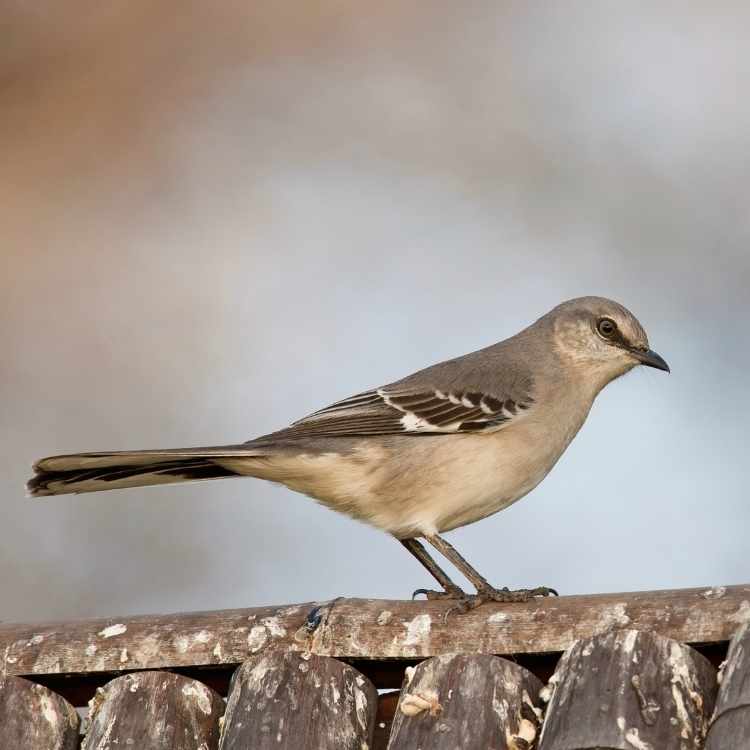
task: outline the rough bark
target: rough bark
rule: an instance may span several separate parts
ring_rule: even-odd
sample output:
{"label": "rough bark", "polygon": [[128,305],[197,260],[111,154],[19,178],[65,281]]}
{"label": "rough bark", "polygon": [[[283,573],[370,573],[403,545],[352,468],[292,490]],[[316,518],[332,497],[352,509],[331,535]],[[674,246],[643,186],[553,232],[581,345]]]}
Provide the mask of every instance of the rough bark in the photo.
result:
{"label": "rough bark", "polygon": [[433,750],[454,750],[461,747],[500,750],[526,750],[532,746],[538,734],[542,712],[537,706],[542,683],[531,673],[514,663],[491,655],[443,655],[425,661],[407,673],[393,722],[388,750],[412,750],[417,747]]}
{"label": "rough bark", "polygon": [[706,659],[689,647],[656,634],[628,629],[614,631],[577,643],[565,653],[545,692],[552,693],[538,750],[696,750],[702,747],[716,694],[716,671]]}
{"label": "rough bark", "polygon": [[[726,663],[721,673],[721,682],[717,698],[716,707],[705,750],[724,750],[728,748],[735,750],[750,750],[750,622],[746,622],[737,632],[731,642]],[[748,607],[748,615],[750,620],[750,607]]]}
{"label": "rough bark", "polygon": [[74,708],[62,698],[46,688],[17,677],[0,678],[0,748],[11,750],[29,748],[35,750],[74,750],[78,747],[79,731],[79,718]]}
{"label": "rough bark", "polygon": [[362,750],[371,746],[377,707],[377,691],[369,681],[353,668],[332,658],[289,652],[274,651],[247,661],[238,670],[233,678],[227,705],[220,746],[220,750],[298,750],[302,748],[314,750]]}
{"label": "rough bark", "polygon": [[317,609],[313,604],[226,611],[26,625],[0,624],[0,673],[20,676],[117,672],[122,670],[238,665],[251,656],[278,647],[346,659],[417,660],[447,653],[535,654],[565,651],[576,639],[587,638],[616,626],[650,630],[686,643],[712,644],[729,641],[750,598],[750,585],[705,589],[564,597],[509,604],[488,603],[468,613],[444,618],[450,603],[437,601],[336,600]]}
{"label": "rough bark", "polygon": [[198,681],[165,672],[152,671],[129,674],[118,678],[107,684],[92,701],[89,728],[82,745],[82,750],[113,750],[132,747],[145,750],[217,750],[219,735],[219,722],[224,710],[224,704],[220,696]]}

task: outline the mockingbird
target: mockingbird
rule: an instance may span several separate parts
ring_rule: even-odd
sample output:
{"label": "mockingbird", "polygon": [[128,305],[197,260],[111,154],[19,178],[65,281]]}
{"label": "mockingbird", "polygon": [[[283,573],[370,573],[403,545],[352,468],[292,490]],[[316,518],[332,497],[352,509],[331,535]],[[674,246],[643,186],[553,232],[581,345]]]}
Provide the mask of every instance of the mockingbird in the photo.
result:
{"label": "mockingbird", "polygon": [[[388,385],[357,394],[319,410],[284,429],[241,444],[201,448],[83,453],[43,458],[37,462],[27,488],[34,497],[240,476],[249,476],[281,483],[330,507],[386,531],[400,541],[439,582],[442,591],[417,590],[429,598],[456,599],[464,611],[485,601],[522,601],[556,592],[546,587],[518,590],[496,589],[439,534],[493,515],[523,497],[547,475],[583,424],[596,396],[606,384],[640,364],[669,372],[668,364],[650,348],[646,333],[636,318],[620,304],[604,298],[584,297],[564,302],[516,335],[481,350],[427,368]],[[458,568],[477,589],[476,595],[466,595],[432,558],[418,538],[423,538]]]}

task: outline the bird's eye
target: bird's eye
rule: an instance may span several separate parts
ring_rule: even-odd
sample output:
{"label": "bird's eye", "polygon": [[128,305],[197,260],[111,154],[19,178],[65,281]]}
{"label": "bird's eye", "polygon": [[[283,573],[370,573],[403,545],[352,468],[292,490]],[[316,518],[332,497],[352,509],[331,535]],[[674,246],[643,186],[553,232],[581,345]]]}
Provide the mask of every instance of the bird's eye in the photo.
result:
{"label": "bird's eye", "polygon": [[597,324],[597,332],[603,337],[608,339],[613,337],[617,330],[617,326],[615,322],[608,318],[601,318]]}

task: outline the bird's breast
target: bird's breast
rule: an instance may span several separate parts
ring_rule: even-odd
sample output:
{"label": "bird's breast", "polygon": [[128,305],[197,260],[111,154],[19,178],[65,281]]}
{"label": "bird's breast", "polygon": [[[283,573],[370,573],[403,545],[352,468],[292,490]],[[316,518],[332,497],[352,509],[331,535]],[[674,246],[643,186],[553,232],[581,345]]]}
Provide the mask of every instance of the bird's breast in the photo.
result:
{"label": "bird's breast", "polygon": [[585,419],[587,410],[577,418],[570,418],[570,412],[557,418],[523,420],[493,434],[457,436],[435,446],[429,459],[424,461],[425,471],[417,472],[411,496],[420,500],[405,503],[407,512],[402,519],[409,528],[416,526],[423,533],[447,531],[480,520],[505,508],[525,496],[545,478],[570,443]]}

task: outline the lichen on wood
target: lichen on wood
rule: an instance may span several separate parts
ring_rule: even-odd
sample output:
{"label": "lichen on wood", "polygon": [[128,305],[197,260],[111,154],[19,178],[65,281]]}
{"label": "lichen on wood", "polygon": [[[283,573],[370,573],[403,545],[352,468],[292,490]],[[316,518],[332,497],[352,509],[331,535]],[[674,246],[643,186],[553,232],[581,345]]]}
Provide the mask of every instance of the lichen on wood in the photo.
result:
{"label": "lichen on wood", "polygon": [[454,750],[458,747],[504,750],[526,750],[533,746],[541,721],[541,711],[537,704],[542,684],[535,676],[518,665],[491,655],[454,655],[434,657],[407,671],[393,723],[388,750],[409,750],[422,747],[432,750]]}
{"label": "lichen on wood", "polygon": [[613,750],[698,750],[703,744],[716,693],[716,673],[714,667],[699,653],[685,645],[654,633],[627,629],[614,629],[592,638],[579,641],[566,651],[543,696],[550,701],[538,750],[574,750],[594,748]]}
{"label": "lichen on wood", "polygon": [[198,681],[167,672],[151,671],[128,674],[111,681],[99,691],[92,702],[88,728],[81,750],[115,750],[132,747],[141,750],[215,750],[218,746],[220,719],[224,711],[224,702],[217,693]]}
{"label": "lichen on wood", "polygon": [[313,603],[198,613],[187,613],[35,624],[0,624],[0,675],[27,676],[115,672],[129,670],[237,665],[253,655],[280,648],[346,659],[414,660],[449,653],[535,654],[565,651],[576,639],[587,638],[617,626],[653,631],[682,642],[705,644],[727,642],[750,607],[750,586],[728,586],[719,588],[563,597],[508,604],[490,602],[466,614],[445,616],[452,603],[437,601],[387,601],[363,599],[338,599],[325,604]]}
{"label": "lichen on wood", "polygon": [[74,750],[78,747],[79,731],[79,718],[74,708],[62,698],[44,687],[17,677],[0,677],[0,748],[10,750]]}
{"label": "lichen on wood", "polygon": [[303,746],[320,750],[367,750],[371,747],[377,708],[377,691],[370,681],[350,666],[331,658],[316,656],[309,653],[273,650],[246,661],[237,671],[232,679],[222,731],[220,750],[297,750]]}

